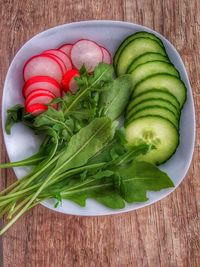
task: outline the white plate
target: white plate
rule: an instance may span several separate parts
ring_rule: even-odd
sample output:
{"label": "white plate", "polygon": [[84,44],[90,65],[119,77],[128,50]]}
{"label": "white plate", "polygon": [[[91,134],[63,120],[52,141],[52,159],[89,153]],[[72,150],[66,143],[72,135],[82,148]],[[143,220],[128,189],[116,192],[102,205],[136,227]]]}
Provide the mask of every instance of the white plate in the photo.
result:
{"label": "white plate", "polygon": [[[6,77],[3,94],[2,107],[2,118],[4,138],[10,161],[14,161],[23,159],[37,151],[40,141],[29,129],[20,124],[15,125],[12,129],[12,134],[8,136],[5,132],[4,127],[6,116],[6,110],[10,107],[18,103],[23,103],[23,98],[21,92],[23,84],[22,70],[25,62],[32,56],[48,49],[56,48],[65,43],[72,43],[81,38],[87,38],[95,41],[108,49],[113,55],[117,48],[124,38],[137,31],[147,31],[156,34],[163,42],[170,58],[179,71],[182,79],[185,83],[187,88],[187,99],[182,112],[180,127],[180,144],[174,156],[167,162],[161,168],[167,172],[172,179],[176,187],[180,184],[187,172],[191,162],[194,148],[195,134],[195,116],[192,92],[188,77],[183,63],[178,53],[171,43],[162,36],[151,29],[138,25],[130,23],[114,21],[86,21],[58,26],[43,32],[37,35],[27,42],[17,53],[11,64]],[[43,201],[43,205],[53,210],[68,214],[81,215],[106,215],[129,211],[137,209],[153,203],[161,199],[176,189],[174,188],[160,191],[161,192],[148,192],[149,201],[143,203],[127,204],[123,210],[112,210],[101,205],[90,199],[87,201],[87,205],[84,209],[69,201],[63,201],[62,206],[55,209],[53,206],[53,200]],[[18,179],[27,173],[27,168],[13,168]]]}

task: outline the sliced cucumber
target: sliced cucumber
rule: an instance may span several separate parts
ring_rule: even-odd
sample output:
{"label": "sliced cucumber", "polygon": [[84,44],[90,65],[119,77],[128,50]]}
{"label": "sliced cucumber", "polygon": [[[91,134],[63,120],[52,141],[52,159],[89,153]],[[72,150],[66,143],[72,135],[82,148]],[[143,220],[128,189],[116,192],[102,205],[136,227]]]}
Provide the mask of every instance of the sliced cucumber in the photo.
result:
{"label": "sliced cucumber", "polygon": [[170,93],[175,96],[175,97],[179,102],[181,109],[186,99],[186,88],[183,82],[178,78],[174,76],[167,74],[157,74],[151,76],[137,84],[135,88],[132,96],[135,98],[135,97],[144,92],[147,92],[153,88],[156,89],[163,90]]}
{"label": "sliced cucumber", "polygon": [[133,88],[135,88],[136,85],[143,80],[153,75],[162,73],[167,74],[173,75],[174,76],[179,77],[179,73],[171,63],[169,63],[161,61],[155,61],[151,62],[148,62],[140,65],[131,72]]}
{"label": "sliced cucumber", "polygon": [[130,101],[129,105],[127,109],[127,112],[132,109],[132,107],[136,106],[139,103],[145,100],[153,98],[154,99],[160,99],[168,101],[174,106],[176,107],[178,113],[179,112],[180,114],[180,105],[176,98],[170,93],[166,91],[157,89],[151,89],[146,92],[146,91],[138,95],[136,96],[138,97],[132,97],[132,99]]}
{"label": "sliced cucumber", "polygon": [[158,37],[153,34],[146,32],[138,32],[136,33],[131,35],[126,38],[121,44],[117,50],[114,56],[113,61],[114,65],[116,65],[120,54],[126,45],[132,41],[132,40],[143,37],[149,38],[154,40],[158,42],[160,46],[164,47],[162,42]]}
{"label": "sliced cucumber", "polygon": [[158,42],[149,38],[138,38],[133,40],[124,47],[119,56],[118,60],[116,64],[116,72],[118,76],[123,74],[127,72],[127,69],[131,62],[141,55],[148,52],[152,52],[159,53],[165,56],[166,54],[164,48],[160,46]]}
{"label": "sliced cucumber", "polygon": [[152,107],[157,106],[166,108],[173,112],[173,113],[178,120],[179,120],[180,112],[178,112],[175,106],[170,102],[166,100],[158,99],[148,98],[150,99],[143,100],[143,101],[139,103],[134,106],[135,105],[132,105],[132,109],[128,110],[126,114],[126,118],[129,119],[135,113],[139,110],[140,110],[146,107]]}
{"label": "sliced cucumber", "polygon": [[179,135],[176,129],[170,121],[159,116],[145,116],[138,119],[133,120],[130,124],[127,125],[126,130],[126,135],[127,141],[129,145],[137,145],[141,143],[147,143],[155,146],[156,148],[149,151],[146,155],[141,155],[136,159],[149,162],[156,164],[160,164],[164,162],[170,158],[174,154],[179,143]]}
{"label": "sliced cucumber", "polygon": [[131,73],[135,68],[141,64],[153,61],[162,61],[170,63],[170,61],[168,57],[166,56],[160,55],[162,54],[147,52],[149,53],[146,53],[140,56],[130,64],[127,70],[128,73]]}
{"label": "sliced cucumber", "polygon": [[145,116],[152,115],[152,116],[155,115],[160,116],[169,120],[175,127],[177,130],[179,127],[179,119],[177,119],[172,111],[164,107],[158,106],[151,106],[147,107],[147,106],[143,108],[139,110],[138,109],[136,113],[132,114],[132,116],[127,119],[126,120],[125,124],[127,125],[128,124],[135,119]]}

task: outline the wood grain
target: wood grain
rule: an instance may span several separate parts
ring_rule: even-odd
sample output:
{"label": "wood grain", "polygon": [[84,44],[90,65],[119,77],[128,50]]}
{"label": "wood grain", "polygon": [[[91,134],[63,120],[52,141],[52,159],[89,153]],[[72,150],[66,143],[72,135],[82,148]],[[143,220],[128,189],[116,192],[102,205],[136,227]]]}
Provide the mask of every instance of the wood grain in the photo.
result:
{"label": "wood grain", "polygon": [[[0,42],[0,88],[1,95],[6,72],[11,61],[18,49],[31,37],[37,33],[53,26],[73,21],[96,19],[103,19],[124,20],[144,25],[156,30],[168,38],[175,46],[184,60],[192,85],[195,102],[197,121],[197,137],[193,162],[186,177],[179,187],[170,196],[155,204],[137,211],[121,215],[97,218],[68,216],[55,213],[40,206],[36,207],[17,222],[0,240],[0,266],[9,267],[89,267],[109,266],[114,267],[199,267],[200,263],[200,169],[200,82],[199,78],[200,68],[200,2],[196,0],[139,0],[109,1],[103,0],[99,1],[69,0],[33,0],[0,0],[0,31],[1,35]],[[12,170],[1,171],[0,188],[4,187],[15,180]],[[7,160],[2,134],[0,133],[1,163]]]}

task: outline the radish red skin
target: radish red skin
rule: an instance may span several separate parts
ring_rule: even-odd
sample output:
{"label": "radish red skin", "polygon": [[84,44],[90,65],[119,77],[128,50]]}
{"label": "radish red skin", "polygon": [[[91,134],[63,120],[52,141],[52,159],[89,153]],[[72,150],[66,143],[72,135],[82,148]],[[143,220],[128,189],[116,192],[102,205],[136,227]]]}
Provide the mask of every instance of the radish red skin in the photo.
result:
{"label": "radish red skin", "polygon": [[53,97],[43,93],[44,94],[37,94],[33,96],[30,99],[29,97],[29,101],[25,101],[25,104],[26,108],[31,105],[36,104],[47,104],[51,102],[54,98]]}
{"label": "radish red skin", "polygon": [[51,92],[47,90],[41,89],[43,88],[39,88],[37,89],[33,91],[32,90],[32,94],[31,92],[26,99],[27,104],[28,103],[30,99],[34,96],[38,95],[39,94],[45,94],[53,98],[56,98],[56,96]]}
{"label": "radish red skin", "polygon": [[50,55],[40,54],[42,55],[37,55],[32,57],[25,63],[23,71],[24,79],[26,81],[33,77],[38,76],[48,76],[55,79],[56,81],[60,83],[62,79],[63,73],[61,66],[55,58],[48,56]]}
{"label": "radish red skin", "polygon": [[73,44],[66,44],[62,45],[60,48],[59,46],[59,50],[63,51],[65,53],[70,57],[71,57],[71,51]]}
{"label": "radish red skin", "polygon": [[72,69],[72,63],[70,58],[66,53],[61,50],[57,49],[49,49],[51,50],[47,50],[43,52],[43,54],[47,54],[54,55],[60,58],[63,62],[65,64],[66,70],[68,70]]}
{"label": "radish red skin", "polygon": [[36,116],[44,112],[49,108],[43,104],[34,104],[26,107],[26,112],[30,113],[35,116]]}
{"label": "radish red skin", "polygon": [[112,62],[112,58],[110,53],[106,48],[102,47],[101,47],[103,55],[103,61],[104,63],[111,64]]}
{"label": "radish red skin", "polygon": [[[79,77],[80,75],[78,71],[79,70],[73,69],[68,71],[67,71],[65,75],[63,76],[62,83],[61,81],[63,91],[67,92],[68,91],[70,90],[71,92],[70,88],[70,84],[74,77]],[[73,94],[76,90],[74,89],[76,89],[74,85],[73,87]]]}
{"label": "radish red skin", "polygon": [[39,88],[50,91],[58,97],[62,96],[61,95],[61,87],[59,83],[54,79],[50,77],[46,76],[37,76],[29,79],[25,84],[22,91],[25,98],[33,91],[34,91]]}
{"label": "radish red skin", "polygon": [[101,47],[96,43],[92,41],[85,39],[81,39],[74,44],[71,51],[71,58],[72,62],[75,67],[75,68],[79,69],[84,65],[86,68],[88,72],[92,72],[97,65],[103,60],[103,55]]}

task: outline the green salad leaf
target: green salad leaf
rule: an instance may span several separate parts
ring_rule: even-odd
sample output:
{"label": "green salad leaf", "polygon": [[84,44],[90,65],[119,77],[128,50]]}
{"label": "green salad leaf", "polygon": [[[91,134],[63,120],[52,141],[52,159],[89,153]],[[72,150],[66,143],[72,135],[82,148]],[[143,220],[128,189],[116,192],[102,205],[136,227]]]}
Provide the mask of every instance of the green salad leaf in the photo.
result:
{"label": "green salad leaf", "polygon": [[123,112],[125,108],[127,105],[130,95],[132,87],[132,81],[131,76],[127,75],[123,75],[125,76],[121,76],[109,83],[104,86],[102,92],[100,96],[99,109],[102,113],[102,109],[104,115],[109,117],[113,120],[117,119]]}

